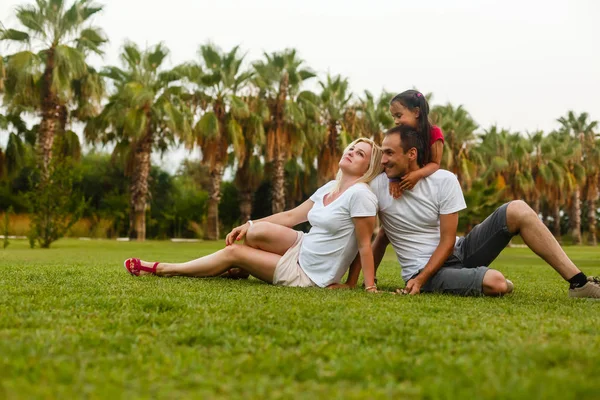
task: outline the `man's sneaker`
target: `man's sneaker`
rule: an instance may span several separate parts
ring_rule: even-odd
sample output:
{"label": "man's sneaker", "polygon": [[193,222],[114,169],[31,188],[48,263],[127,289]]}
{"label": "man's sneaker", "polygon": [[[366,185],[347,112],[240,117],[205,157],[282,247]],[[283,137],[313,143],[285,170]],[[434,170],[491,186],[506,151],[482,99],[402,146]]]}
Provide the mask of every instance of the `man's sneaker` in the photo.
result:
{"label": "man's sneaker", "polygon": [[514,289],[514,285],[513,282],[507,279],[506,280],[507,286],[507,290],[506,294],[508,294],[512,293]]}
{"label": "man's sneaker", "polygon": [[579,288],[569,289],[569,296],[573,298],[595,298],[600,299],[600,277],[596,277],[588,276],[587,278],[588,282],[583,286]]}

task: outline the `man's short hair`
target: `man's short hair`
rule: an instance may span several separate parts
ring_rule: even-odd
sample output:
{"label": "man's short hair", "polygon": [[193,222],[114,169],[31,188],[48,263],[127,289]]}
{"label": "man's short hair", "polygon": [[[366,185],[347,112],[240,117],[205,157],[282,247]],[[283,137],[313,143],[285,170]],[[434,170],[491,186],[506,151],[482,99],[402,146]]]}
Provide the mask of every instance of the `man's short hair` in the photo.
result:
{"label": "man's short hair", "polygon": [[417,151],[417,162],[420,168],[424,166],[424,157],[425,153],[426,145],[424,138],[413,128],[399,125],[392,128],[386,131],[385,134],[386,136],[394,134],[399,134],[401,138],[401,146],[404,152],[405,153],[414,147]]}

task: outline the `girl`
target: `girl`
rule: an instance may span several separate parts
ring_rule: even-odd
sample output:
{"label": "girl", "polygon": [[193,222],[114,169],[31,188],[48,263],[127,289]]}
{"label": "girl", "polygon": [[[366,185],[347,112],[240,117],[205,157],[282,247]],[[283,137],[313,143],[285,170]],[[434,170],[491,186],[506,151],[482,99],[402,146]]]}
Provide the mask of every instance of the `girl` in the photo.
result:
{"label": "girl", "polygon": [[398,198],[401,194],[403,190],[409,190],[413,188],[419,180],[430,175],[439,169],[442,157],[444,138],[440,128],[431,124],[429,117],[429,105],[424,95],[418,91],[414,90],[407,90],[395,96],[390,103],[390,112],[394,119],[395,124],[408,126],[414,129],[421,134],[424,141],[428,144],[424,156],[425,162],[425,166],[416,171],[410,172],[399,180],[390,180],[390,193],[394,198]]}
{"label": "girl", "polygon": [[[340,161],[337,177],[316,191],[309,199],[296,208],[236,227],[227,235],[225,248],[210,255],[184,263],[154,263],[132,258],[125,261],[125,267],[131,275],[155,274],[161,276],[182,276],[205,277],[218,276],[233,266],[238,266],[265,282],[277,285],[307,287],[313,286],[326,287],[340,282],[356,255],[360,256],[367,291],[377,292],[374,280],[374,262],[371,247],[371,238],[376,220],[377,200],[367,183],[382,172],[381,159],[382,151],[371,139],[359,138],[346,148]],[[290,228],[308,220],[312,227],[307,235]],[[235,244],[245,237],[246,245]]]}

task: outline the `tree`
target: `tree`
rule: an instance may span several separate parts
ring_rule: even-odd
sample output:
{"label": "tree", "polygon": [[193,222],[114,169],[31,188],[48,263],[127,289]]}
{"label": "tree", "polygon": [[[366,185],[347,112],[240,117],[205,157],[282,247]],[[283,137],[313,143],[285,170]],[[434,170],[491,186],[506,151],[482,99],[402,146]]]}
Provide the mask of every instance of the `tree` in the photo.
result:
{"label": "tree", "polygon": [[252,210],[253,195],[262,182],[264,173],[264,167],[259,150],[264,143],[265,139],[264,125],[268,123],[270,115],[268,111],[268,107],[265,100],[255,96],[247,96],[244,100],[248,106],[250,114],[248,118],[242,120],[241,123],[244,140],[246,157],[238,166],[235,177],[234,183],[239,193],[239,203],[241,223],[245,223],[251,218]]}
{"label": "tree", "polygon": [[469,152],[474,142],[475,137],[474,132],[478,126],[467,111],[461,106],[455,107],[449,103],[443,106],[437,106],[433,107],[431,115],[432,121],[442,129],[445,139],[441,168],[447,169],[456,174],[463,187],[468,190],[477,173],[475,163],[469,156]]}
{"label": "tree", "polygon": [[325,81],[319,83],[322,89],[320,96],[321,104],[321,114],[322,122],[326,128],[326,132],[320,151],[318,158],[318,182],[319,186],[334,178],[338,169],[338,164],[342,154],[343,149],[353,140],[357,129],[358,121],[355,108],[351,105],[352,95],[349,89],[349,84],[347,79],[340,76],[332,76],[328,75]]}
{"label": "tree", "polygon": [[178,137],[188,141],[191,134],[191,114],[182,96],[182,87],[176,84],[181,77],[175,71],[165,69],[164,64],[169,51],[160,43],[142,52],[135,43],[126,42],[123,48],[121,59],[124,69],[112,66],[104,69],[101,74],[114,82],[114,92],[99,116],[90,120],[85,129],[86,138],[93,143],[100,142],[105,143],[116,142],[114,156],[119,157],[126,162],[125,171],[130,180],[130,220],[129,237],[142,241],[146,238],[146,211],[149,193],[149,179],[151,167],[151,154],[154,147],[163,152],[176,141]]}
{"label": "tree", "polygon": [[74,81],[83,81],[89,71],[85,57],[91,52],[101,54],[101,46],[107,41],[100,29],[90,26],[88,22],[92,16],[103,9],[89,0],[77,0],[68,9],[62,0],[36,0],[35,4],[31,4],[17,7],[16,16],[24,30],[8,29],[0,29],[0,39],[17,43],[26,49],[10,55],[6,56],[5,102],[11,111],[29,110],[39,112],[41,117],[36,148],[39,168],[43,182],[48,176],[48,168],[52,154],[53,145],[56,134],[63,129],[69,105],[76,97],[76,91],[73,86]]}
{"label": "tree", "polygon": [[491,177],[498,189],[504,190],[506,200],[522,199],[531,203],[535,195],[535,183],[532,175],[531,156],[533,149],[531,141],[517,133],[512,133],[503,129],[499,130],[495,125],[480,135],[482,143],[473,150],[472,154],[486,171],[483,175],[489,182]]}
{"label": "tree", "polygon": [[221,186],[224,172],[228,162],[228,151],[232,147],[239,163],[243,163],[246,156],[246,149],[240,120],[250,117],[248,106],[239,95],[253,74],[242,70],[244,55],[240,55],[238,45],[228,52],[224,52],[213,44],[201,45],[199,50],[200,62],[182,65],[177,68],[185,75],[191,86],[189,101],[193,105],[195,112],[202,114],[193,130],[195,142],[201,149],[203,163],[209,167],[210,181],[207,222],[206,239],[215,240],[219,238],[219,222],[218,207],[221,197]]}
{"label": "tree", "polygon": [[390,102],[394,94],[384,91],[377,100],[369,91],[365,91],[364,98],[361,99],[357,109],[357,114],[359,122],[360,130],[363,136],[371,137],[376,143],[381,144],[385,130],[393,126],[394,122],[389,110]]}
{"label": "tree", "polygon": [[[595,148],[596,138],[594,131],[598,123],[597,121],[589,121],[589,117],[588,113],[583,113],[576,115],[573,111],[569,111],[566,117],[562,117],[557,120],[560,123],[562,131],[567,133],[578,139],[581,145],[580,153],[575,163],[581,163],[585,169],[585,182],[588,188],[586,200],[588,201],[588,209],[592,210],[590,214],[590,237],[590,243],[596,244],[595,232],[596,230],[596,218],[595,213],[598,194],[598,179],[599,175],[598,156],[597,149]],[[573,242],[581,245],[581,184],[574,186],[571,213],[571,223]]]}
{"label": "tree", "polygon": [[580,143],[567,134],[558,132],[552,132],[540,140],[536,153],[540,159],[536,163],[537,172],[536,179],[536,185],[538,189],[547,201],[553,221],[552,231],[557,240],[561,240],[561,228],[560,224],[561,218],[560,212],[562,206],[568,205],[570,198],[570,194],[584,173],[583,167],[571,161],[579,154]]}
{"label": "tree", "polygon": [[285,210],[285,166],[288,160],[296,156],[300,155],[311,134],[315,132],[315,122],[318,117],[317,98],[312,92],[306,91],[301,92],[300,88],[305,81],[316,76],[311,70],[303,66],[304,61],[300,59],[294,49],[287,49],[282,52],[275,52],[271,54],[264,53],[265,59],[254,63],[255,76],[253,81],[259,90],[259,96],[266,99],[270,115],[266,127],[266,149],[265,154],[267,162],[273,162],[272,183],[272,212],[277,213]]}
{"label": "tree", "polygon": [[0,180],[8,179],[14,176],[28,163],[31,158],[35,137],[32,137],[32,132],[28,130],[26,124],[20,115],[13,114],[5,115],[0,115],[0,130],[5,130],[9,131],[8,141],[4,150],[0,148]]}

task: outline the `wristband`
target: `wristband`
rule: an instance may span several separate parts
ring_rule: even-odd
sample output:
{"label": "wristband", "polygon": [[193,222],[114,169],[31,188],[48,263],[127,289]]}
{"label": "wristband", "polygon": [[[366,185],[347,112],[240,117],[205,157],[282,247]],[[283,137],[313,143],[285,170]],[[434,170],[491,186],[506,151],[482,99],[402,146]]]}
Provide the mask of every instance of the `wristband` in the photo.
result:
{"label": "wristband", "polygon": [[388,178],[389,180],[389,182],[394,182],[392,183],[399,182],[403,179],[399,178]]}

